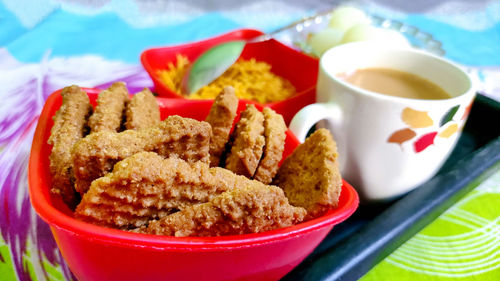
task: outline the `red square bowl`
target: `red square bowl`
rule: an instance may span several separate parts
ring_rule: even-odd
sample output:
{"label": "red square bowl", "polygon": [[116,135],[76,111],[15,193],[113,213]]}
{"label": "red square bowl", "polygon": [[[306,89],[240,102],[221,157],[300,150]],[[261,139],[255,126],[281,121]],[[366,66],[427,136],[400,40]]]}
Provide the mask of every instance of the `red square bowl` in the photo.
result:
{"label": "red square bowl", "polygon": [[[265,41],[247,44],[240,57],[246,59],[254,58],[258,61],[264,61],[271,65],[271,71],[276,74],[290,81],[296,89],[296,95],[284,100],[265,104],[284,116],[287,125],[295,114],[303,107],[315,102],[315,88],[318,71],[318,59],[309,56],[285,45],[273,39]],[[263,34],[261,31],[249,29],[241,29],[202,41],[174,46],[154,48],[144,51],[141,55],[141,61],[145,69],[151,77],[155,87],[154,91],[160,96],[174,98],[186,98],[181,95],[173,91],[164,85],[159,78],[158,70],[166,69],[168,62],[176,63],[176,54],[185,55],[192,63],[199,55],[214,45],[232,40],[247,40]]]}
{"label": "red square bowl", "polygon": [[[63,101],[58,90],[48,98],[42,111],[35,133],[30,156],[28,177],[31,202],[39,216],[50,225],[54,237],[63,256],[78,280],[209,280],[277,280],[297,266],[324,238],[334,225],[340,223],[352,214],[358,206],[358,195],[348,183],[344,182],[338,207],[320,217],[293,226],[255,234],[215,237],[181,237],[159,236],[134,233],[92,225],[75,219],[61,201],[50,196],[51,179],[49,168],[49,155],[52,147],[47,142],[53,122],[52,117]],[[163,118],[173,114],[203,120],[209,112],[212,100],[189,101],[180,99],[157,98]],[[284,155],[289,155],[299,143],[292,133],[288,130]],[[85,89],[94,104],[99,91],[94,89]],[[240,101],[239,110],[245,107],[246,101]]]}

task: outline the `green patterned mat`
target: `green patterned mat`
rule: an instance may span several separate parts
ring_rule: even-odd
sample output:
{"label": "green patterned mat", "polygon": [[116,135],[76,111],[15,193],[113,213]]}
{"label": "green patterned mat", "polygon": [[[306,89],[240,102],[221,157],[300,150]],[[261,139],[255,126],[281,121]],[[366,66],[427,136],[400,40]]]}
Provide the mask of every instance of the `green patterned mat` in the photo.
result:
{"label": "green patterned mat", "polygon": [[[32,254],[33,251],[28,250],[26,254],[23,257],[23,265],[26,270],[29,274],[31,280],[35,281],[39,280],[56,281],[65,281],[60,265],[55,265],[50,263],[45,257],[46,256],[40,257]],[[8,247],[5,243],[0,236],[0,280],[2,281],[19,280],[14,270],[14,266],[12,263],[11,255]],[[39,264],[40,259],[43,264],[44,270],[38,269],[33,266],[35,264]],[[27,245],[27,248],[30,249],[30,245]]]}
{"label": "green patterned mat", "polygon": [[493,174],[437,219],[405,243],[371,270],[360,280],[364,281],[383,280],[500,280],[500,169]]}

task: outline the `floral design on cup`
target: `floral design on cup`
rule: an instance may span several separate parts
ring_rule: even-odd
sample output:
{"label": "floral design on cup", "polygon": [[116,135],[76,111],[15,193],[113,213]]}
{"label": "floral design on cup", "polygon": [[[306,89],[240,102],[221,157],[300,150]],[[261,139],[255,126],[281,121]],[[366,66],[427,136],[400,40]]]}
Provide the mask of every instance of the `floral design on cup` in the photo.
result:
{"label": "floral design on cup", "polygon": [[408,107],[407,107],[403,109],[401,116],[402,121],[404,122],[412,128],[424,128],[432,126],[434,122],[429,116],[427,112],[423,111],[418,111]]}
{"label": "floral design on cup", "polygon": [[[456,105],[448,110],[446,114],[441,119],[439,123],[439,127],[437,131],[426,132],[422,134],[416,134],[415,129],[429,128],[435,123],[426,111],[420,111],[407,107],[402,110],[401,117],[402,121],[410,127],[408,128],[404,128],[391,134],[387,140],[388,143],[395,143],[401,146],[406,142],[416,138],[413,144],[414,150],[417,153],[424,151],[429,146],[433,145],[436,137],[445,138],[449,138],[459,131],[458,123],[453,119],[456,115],[459,109],[459,105]],[[470,103],[465,109],[464,113],[460,120],[464,120],[469,114],[472,103]]]}
{"label": "floral design on cup", "polygon": [[434,144],[434,141],[437,134],[437,132],[432,132],[425,134],[419,138],[419,139],[414,142],[414,149],[416,153],[418,153],[424,150],[431,145]]}
{"label": "floral design on cup", "polygon": [[461,118],[461,120],[465,120],[468,116],[472,107],[473,103],[473,100],[465,109],[465,110]]}
{"label": "floral design on cup", "polygon": [[395,132],[389,137],[388,142],[391,143],[398,143],[401,147],[403,143],[412,139],[417,135],[416,132],[409,128],[404,128],[406,129],[399,130]]}
{"label": "floral design on cup", "polygon": [[447,128],[440,132],[438,136],[444,138],[448,138],[452,136],[452,135],[458,131],[458,124],[456,123],[454,123],[447,126]]}
{"label": "floral design on cup", "polygon": [[459,106],[458,105],[453,107],[443,116],[443,117],[440,122],[440,127],[441,127],[453,119],[454,116],[458,110]]}

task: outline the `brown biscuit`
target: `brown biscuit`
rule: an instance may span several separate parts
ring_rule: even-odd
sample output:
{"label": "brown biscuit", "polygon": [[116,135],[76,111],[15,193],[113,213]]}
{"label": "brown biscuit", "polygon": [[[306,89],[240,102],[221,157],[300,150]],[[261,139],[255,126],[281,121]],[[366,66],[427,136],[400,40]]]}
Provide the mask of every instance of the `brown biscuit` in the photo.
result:
{"label": "brown biscuit", "polygon": [[118,133],[106,131],[91,134],[77,142],[73,148],[72,152],[72,156],[76,181],[75,189],[82,194],[87,191],[92,181],[104,175],[112,170],[114,164],[136,153],[143,151],[153,151],[164,157],[177,157],[185,160],[189,162],[202,161],[208,163],[209,159],[209,147],[211,131],[211,127],[208,123],[178,116],[171,116],[154,126],[139,130],[128,130]]}
{"label": "brown biscuit", "polygon": [[140,152],[117,163],[112,172],[92,182],[90,189],[83,197],[81,202],[78,206],[75,214],[78,219],[96,224],[120,228],[130,228],[139,227],[145,224],[150,220],[163,217],[174,211],[185,208],[193,204],[207,202],[214,197],[223,192],[250,181],[246,177],[238,176],[223,168],[209,168],[209,164],[199,161],[192,164],[177,158],[169,158],[165,159],[153,152]]}
{"label": "brown biscuit", "polygon": [[149,222],[149,226],[134,230],[136,232],[183,237],[188,236],[212,236],[233,235],[262,232],[293,225],[302,221],[306,214],[305,208],[291,206],[281,189],[275,186],[267,186],[257,181],[247,180],[245,184],[218,195],[206,203],[193,205],[178,212],[167,216],[161,219]]}
{"label": "brown biscuit", "polygon": [[331,208],[337,206],[342,184],[341,176],[338,168],[336,143],[328,130],[324,129],[320,129],[315,132],[303,143],[299,145],[291,155],[287,157],[279,169],[275,179],[273,183],[281,187],[292,205],[305,208],[308,212],[308,218],[320,216]]}
{"label": "brown biscuit", "polygon": [[128,103],[126,111],[126,129],[141,129],[153,126],[160,122],[160,112],[158,104],[156,99],[149,89],[146,88],[140,92],[135,94],[132,98],[132,100]]}
{"label": "brown biscuit", "polygon": [[54,122],[48,142],[53,146],[49,159],[50,161],[50,170],[52,177],[52,187],[51,192],[55,194],[59,194],[67,205],[72,209],[76,205],[78,198],[72,183],[74,179],[70,150],[76,142],[83,137],[87,121],[87,117],[92,111],[92,107],[89,101],[88,95],[77,86],[70,86],[64,88],[61,93],[62,97],[62,104],[53,118]]}
{"label": "brown biscuit", "polygon": [[263,149],[265,143],[264,132],[264,117],[262,113],[256,109],[254,105],[247,105],[245,111],[241,112],[241,118],[237,124],[233,134],[233,142],[230,153],[228,155],[225,163],[225,167],[237,174],[251,178],[254,174],[262,155]]}
{"label": "brown biscuit", "polygon": [[263,154],[253,178],[267,184],[271,183],[274,176],[275,176],[278,169],[278,165],[282,158],[285,145],[286,133],[287,128],[283,118],[280,114],[278,114],[271,109],[267,107],[263,109],[264,119],[264,128],[265,144]]}
{"label": "brown biscuit", "polygon": [[123,119],[124,109],[129,100],[129,94],[124,82],[115,82],[107,89],[100,92],[97,99],[97,105],[92,115],[89,119],[89,125],[91,132],[110,131],[116,132],[120,130]]}
{"label": "brown biscuit", "polygon": [[232,127],[234,119],[235,119],[238,105],[238,99],[235,94],[233,87],[228,86],[224,88],[222,92],[216,97],[208,115],[205,121],[209,123],[212,127],[212,136],[210,144],[210,166],[215,167],[219,166],[220,158],[225,148],[226,143],[228,142],[230,131]]}

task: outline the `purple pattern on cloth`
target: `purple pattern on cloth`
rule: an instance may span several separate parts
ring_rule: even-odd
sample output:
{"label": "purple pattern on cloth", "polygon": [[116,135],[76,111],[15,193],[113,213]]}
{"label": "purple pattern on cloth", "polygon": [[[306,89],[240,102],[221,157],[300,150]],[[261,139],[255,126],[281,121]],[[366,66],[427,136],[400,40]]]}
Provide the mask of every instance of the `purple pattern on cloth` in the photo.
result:
{"label": "purple pattern on cloth", "polygon": [[[22,88],[15,89],[15,91],[7,94],[7,99],[13,103],[15,103],[16,109],[12,109],[7,115],[0,119],[0,145],[3,145],[7,143],[12,143],[26,128],[26,124],[29,124],[31,120],[39,114],[39,107],[36,94],[37,90],[37,84],[35,78],[24,85]],[[45,100],[47,96],[42,96],[43,100]]]}
{"label": "purple pattern on cloth", "polygon": [[38,263],[37,268],[42,271],[38,279],[48,279],[48,274],[43,265],[43,259],[55,266],[60,264],[64,278],[68,280],[76,280],[64,261],[47,224],[37,216],[29,201],[27,176],[28,168],[29,153],[36,123],[44,103],[48,96],[56,90],[64,86],[81,83],[82,86],[103,88],[115,81],[125,81],[132,94],[146,87],[150,87],[152,83],[147,74],[141,67],[125,65],[126,71],[119,73],[110,70],[109,76],[94,78],[97,74],[87,72],[87,77],[72,77],[66,73],[60,73],[41,68],[41,72],[48,71],[41,75],[31,74],[32,78],[26,79],[20,86],[0,94],[4,103],[3,110],[0,114],[0,203],[0,232],[4,241],[8,245],[14,269],[19,280],[32,280],[25,260],[28,246],[31,245],[30,256],[36,256],[40,260],[31,260],[32,263]]}
{"label": "purple pattern on cloth", "polygon": [[23,143],[26,143],[27,136],[22,136],[18,142],[9,144],[5,149],[9,149],[13,146],[21,146],[25,149],[12,149],[13,153],[7,157],[5,152],[0,159],[0,165],[1,169],[0,174],[4,180],[0,192],[0,199],[3,204],[4,212],[0,212],[0,222],[2,238],[10,246],[12,263],[17,274],[20,280],[31,280],[27,269],[24,265],[23,256],[26,252],[27,243],[30,232],[32,209],[29,201],[27,189],[27,175],[28,151]]}

